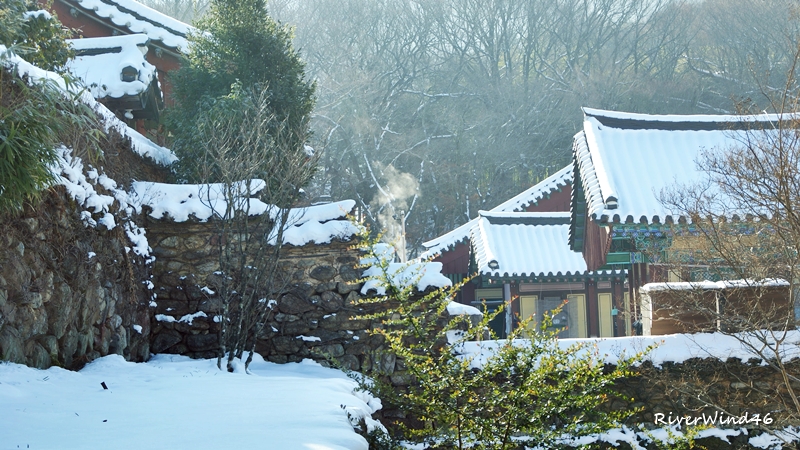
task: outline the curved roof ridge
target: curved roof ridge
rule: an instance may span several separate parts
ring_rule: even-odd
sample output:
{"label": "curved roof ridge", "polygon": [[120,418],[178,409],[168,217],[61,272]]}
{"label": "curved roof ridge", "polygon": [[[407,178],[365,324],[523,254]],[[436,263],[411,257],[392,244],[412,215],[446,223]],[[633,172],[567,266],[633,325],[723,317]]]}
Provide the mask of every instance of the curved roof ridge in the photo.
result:
{"label": "curved roof ridge", "polygon": [[[519,210],[541,200],[544,196],[571,184],[573,180],[572,163],[549,176],[535,185],[490,210],[491,213],[506,212],[524,212]],[[422,243],[426,250],[421,257],[433,257],[463,241],[469,238],[471,227],[475,225],[478,218],[474,218],[464,224],[438,237]]]}
{"label": "curved roof ridge", "polygon": [[[798,113],[770,114],[747,114],[743,115],[725,114],[689,114],[685,115],[677,114],[650,114],[626,112],[583,107],[582,110],[585,116],[594,118],[607,126],[618,128],[643,128],[642,125],[650,125],[658,129],[679,129],[682,124],[692,123],[697,124],[715,124],[748,123],[766,122],[771,123],[782,120],[797,119]],[[686,128],[691,129],[704,129],[702,128]],[[627,124],[629,127],[623,126]]]}
{"label": "curved roof ridge", "polygon": [[487,211],[481,210],[479,212],[479,216],[484,217],[513,218],[560,218],[562,217],[569,218],[571,213],[568,211],[544,212],[525,212],[527,211],[517,212],[497,211],[491,210]]}
{"label": "curved roof ridge", "polygon": [[602,212],[605,208],[601,187],[598,180],[592,157],[586,137],[585,131],[580,131],[573,137],[573,147],[575,162],[579,171],[589,214],[593,219],[597,220],[597,214]]}
{"label": "curved roof ridge", "polygon": [[536,203],[547,195],[573,182],[572,165],[569,164],[528,189],[495,207],[490,211],[508,211],[508,212],[521,210],[533,203]]}

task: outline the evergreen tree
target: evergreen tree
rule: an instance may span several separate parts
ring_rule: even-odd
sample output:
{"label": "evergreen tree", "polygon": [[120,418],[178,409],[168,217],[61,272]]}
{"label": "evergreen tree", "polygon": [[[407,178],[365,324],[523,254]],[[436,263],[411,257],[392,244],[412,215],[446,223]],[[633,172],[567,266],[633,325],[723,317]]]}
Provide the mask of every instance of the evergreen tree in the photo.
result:
{"label": "evergreen tree", "polygon": [[[0,65],[0,214],[19,211],[26,202],[36,200],[40,192],[52,183],[54,176],[49,165],[56,160],[55,146],[68,142],[67,135],[89,136],[92,143],[95,135],[91,130],[96,117],[90,109],[77,101],[77,93],[72,97],[56,87],[53,81],[33,83],[18,76],[12,65]],[[0,44],[6,48],[0,54],[0,62],[14,54],[41,68],[58,71],[62,69],[70,56],[71,52],[65,40],[68,31],[54,18],[40,10],[41,6],[34,1],[18,0],[7,0],[0,3]]]}
{"label": "evergreen tree", "polygon": [[307,136],[309,116],[314,105],[314,84],[305,79],[304,64],[292,46],[292,30],[274,20],[268,15],[265,0],[214,0],[205,16],[196,24],[197,32],[190,36],[190,50],[173,79],[176,105],[168,114],[167,125],[173,136],[173,148],[182,158],[181,175],[190,180],[198,180],[198,173],[195,162],[201,147],[196,130],[196,125],[201,111],[211,109],[221,99],[230,95],[236,90],[259,93],[266,90],[275,128],[294,130],[293,134],[299,138],[288,147],[296,151],[302,151],[304,144],[298,136]]}
{"label": "evergreen tree", "polygon": [[45,7],[35,1],[27,0],[4,0],[0,5],[0,45],[6,46],[7,50],[19,55],[32,64],[44,69],[61,72],[72,53],[65,39],[69,37],[69,30],[47,13],[35,13]]}

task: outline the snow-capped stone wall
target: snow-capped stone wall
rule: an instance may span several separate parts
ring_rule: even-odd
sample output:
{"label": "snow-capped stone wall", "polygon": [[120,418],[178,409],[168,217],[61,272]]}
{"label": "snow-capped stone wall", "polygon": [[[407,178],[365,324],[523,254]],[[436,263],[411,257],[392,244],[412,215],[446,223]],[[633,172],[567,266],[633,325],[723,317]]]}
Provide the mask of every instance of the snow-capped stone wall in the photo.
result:
{"label": "snow-capped stone wall", "polygon": [[46,193],[36,209],[27,209],[18,217],[4,217],[0,222],[3,231],[0,235],[0,359],[42,368],[54,365],[75,369],[100,356],[119,354],[130,360],[143,361],[149,357],[148,333],[150,320],[148,308],[149,291],[142,281],[148,277],[145,258],[130,251],[131,243],[123,225],[111,229],[86,227],[83,207],[72,200],[64,188],[59,186]]}
{"label": "snow-capped stone wall", "polygon": [[[266,297],[276,302],[264,332],[257,343],[256,350],[267,360],[278,363],[297,362],[309,357],[327,365],[331,357],[339,366],[352,370],[368,371],[374,369],[386,374],[399,384],[407,383],[408,379],[399,368],[396,358],[385,351],[383,337],[370,335],[369,331],[376,324],[360,317],[382,306],[357,304],[363,295],[372,295],[374,288],[365,292],[361,277],[361,251],[355,248],[355,237],[348,235],[319,244],[284,245],[280,262],[279,277],[288,281],[281,290]],[[218,349],[222,303],[217,293],[218,261],[214,223],[196,221],[176,222],[168,220],[148,220],[147,235],[156,258],[153,270],[154,291],[151,351],[155,353],[176,353],[201,358],[216,357]]]}
{"label": "snow-capped stone wall", "polygon": [[[359,290],[358,251],[352,248],[353,241],[336,239],[324,245],[309,244],[298,246],[284,245],[281,261],[281,272],[289,281],[288,286],[274,297],[277,303],[263,338],[258,342],[257,351],[272,362],[296,362],[309,357],[322,361],[330,354],[346,367],[357,371],[371,363],[363,357],[371,341],[366,331],[370,325],[369,321],[351,319]],[[198,357],[215,357],[218,346],[219,319],[222,303],[215,291],[218,264],[214,246],[213,224],[192,222],[177,223],[166,221],[151,221],[148,225],[148,235],[156,260],[154,267],[155,300],[152,343],[151,350],[155,353],[175,353]]]}

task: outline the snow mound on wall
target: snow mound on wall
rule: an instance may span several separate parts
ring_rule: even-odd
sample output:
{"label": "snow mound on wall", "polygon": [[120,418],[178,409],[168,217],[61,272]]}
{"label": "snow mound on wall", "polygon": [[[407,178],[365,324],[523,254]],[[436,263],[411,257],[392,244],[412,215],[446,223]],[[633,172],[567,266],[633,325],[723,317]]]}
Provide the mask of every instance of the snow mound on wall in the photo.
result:
{"label": "snow mound on wall", "polygon": [[[717,358],[724,361],[734,358],[744,361],[757,357],[750,348],[762,348],[762,342],[773,343],[778,339],[783,340],[781,358],[785,361],[800,358],[800,330],[791,330],[784,333],[765,330],[733,335],[718,333],[679,334],[655,336],[638,336],[607,338],[559,339],[558,344],[563,350],[579,343],[584,346],[583,351],[599,354],[605,363],[615,364],[622,358],[631,356],[648,348],[655,346],[644,358],[658,368],[665,362],[681,363],[691,358]],[[501,347],[506,344],[507,340],[489,340],[478,342],[462,342],[456,350],[467,358],[473,358],[472,363],[474,367],[479,367]],[[530,345],[530,339],[514,340],[513,345]]]}
{"label": "snow mound on wall", "polygon": [[[57,159],[55,164],[50,168],[56,179],[55,184],[64,186],[69,197],[73,200],[82,208],[81,219],[86,227],[94,228],[98,226],[102,226],[109,230],[114,229],[120,221],[132,245],[126,249],[146,258],[148,263],[153,261],[144,229],[135,224],[130,218],[136,211],[136,207],[132,206],[127,192],[120,188],[114,180],[92,168],[86,169],[81,159],[72,155],[73,151],[61,145],[57,150]],[[116,202],[117,208],[113,208]]]}
{"label": "snow mound on wall", "polygon": [[[254,197],[267,185],[263,180],[255,179],[248,182],[242,181],[232,185],[232,195],[225,195],[225,184],[188,184],[182,185],[148,182],[133,182],[131,189],[131,196],[138,209],[145,205],[151,209],[150,216],[157,219],[170,219],[176,222],[185,222],[191,218],[203,222],[213,218],[224,217],[230,205],[230,212],[239,213],[247,212],[251,217],[266,214],[273,220],[279,216],[280,208],[265,203]],[[329,243],[334,239],[348,240],[362,230],[346,218],[356,204],[352,199],[327,204],[291,209],[288,213],[287,225],[283,234],[283,243],[296,246],[301,246],[310,243],[322,244]],[[277,236],[273,235],[270,239],[271,245],[277,241]]]}
{"label": "snow mound on wall", "polygon": [[730,280],[714,281],[680,282],[670,282],[648,283],[639,288],[640,292],[670,291],[703,290],[710,290],[763,287],[782,287],[789,286],[789,282],[783,279],[771,278],[760,280],[748,279]]}
{"label": "snow mound on wall", "polygon": [[[225,192],[225,185],[220,183],[206,184],[171,184],[141,181],[132,183],[131,190],[131,196],[138,207],[147,206],[151,209],[150,216],[157,219],[170,218],[177,222],[186,222],[191,216],[201,221],[206,221],[213,216],[223,215],[228,208]],[[247,212],[251,215],[260,215],[267,211],[268,205],[255,198],[250,198],[265,187],[265,181],[256,179],[249,182],[240,182],[230,186],[233,190],[234,204],[229,206],[236,212]]]}

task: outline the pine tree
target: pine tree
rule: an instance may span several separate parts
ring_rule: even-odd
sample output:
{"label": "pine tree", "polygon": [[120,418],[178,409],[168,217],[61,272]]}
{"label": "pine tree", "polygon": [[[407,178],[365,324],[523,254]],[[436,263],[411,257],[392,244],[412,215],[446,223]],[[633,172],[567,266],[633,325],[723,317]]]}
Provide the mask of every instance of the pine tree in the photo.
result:
{"label": "pine tree", "polygon": [[[229,96],[237,90],[262,93],[266,90],[276,129],[293,130],[294,136],[308,136],[309,116],[313,108],[315,84],[305,79],[304,64],[293,47],[291,29],[273,20],[268,14],[265,0],[214,0],[207,14],[196,24],[197,32],[190,36],[190,50],[173,78],[175,106],[167,115],[167,125],[173,136],[173,149],[182,157],[181,174],[191,181],[199,179],[195,163],[199,145],[196,125],[201,111],[211,109],[221,99]],[[302,151],[305,143],[298,140],[289,146],[296,151]]]}

